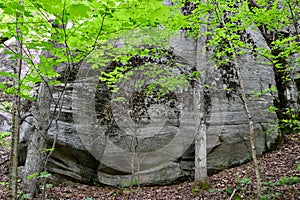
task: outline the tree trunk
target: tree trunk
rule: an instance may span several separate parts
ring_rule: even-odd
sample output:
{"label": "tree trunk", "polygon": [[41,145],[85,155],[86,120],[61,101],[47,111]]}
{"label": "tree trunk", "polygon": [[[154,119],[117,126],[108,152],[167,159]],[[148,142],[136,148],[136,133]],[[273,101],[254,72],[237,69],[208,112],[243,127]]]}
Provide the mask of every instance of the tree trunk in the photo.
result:
{"label": "tree trunk", "polygon": [[194,90],[195,122],[196,131],[195,136],[195,173],[194,188],[203,189],[208,189],[209,185],[207,173],[206,144],[206,135],[207,131],[206,124],[206,119],[205,121],[206,116],[204,104],[204,96],[203,91],[204,89],[198,84],[196,84]]}
{"label": "tree trunk", "polygon": [[241,97],[240,97],[243,103],[244,110],[246,113],[248,120],[249,125],[250,141],[252,156],[253,159],[255,172],[257,184],[257,195],[259,199],[261,196],[261,181],[259,169],[259,163],[256,154],[257,154],[256,150],[255,141],[254,122],[253,121],[252,116],[248,108],[248,105],[246,101],[246,97],[245,92],[242,92]]}
{"label": "tree trunk", "polygon": [[32,198],[36,195],[39,190],[39,186],[40,182],[38,176],[29,179],[27,177],[30,175],[37,173],[39,175],[43,169],[46,156],[46,143],[47,133],[49,128],[50,114],[51,96],[48,88],[45,83],[41,83],[39,91],[39,95],[37,100],[37,104],[33,115],[34,117],[33,132],[30,138],[30,141],[28,145],[26,162],[25,163],[23,181],[23,187],[25,192],[30,194]]}
{"label": "tree trunk", "polygon": [[[240,68],[237,60],[237,56],[235,52],[233,52],[234,61],[234,65],[236,69],[237,76],[239,85],[240,85],[240,90],[238,93],[239,96],[242,102],[245,113],[246,113],[249,126],[249,133],[251,149],[252,156],[256,178],[257,183],[256,184],[257,196],[259,200],[261,197],[261,181],[259,169],[259,163],[257,158],[257,154],[256,150],[255,141],[254,122],[251,114],[249,110],[247,101],[246,92],[243,81],[242,82],[241,72],[241,68]],[[229,40],[229,45],[232,49],[233,46]]]}
{"label": "tree trunk", "polygon": [[[244,83],[241,76],[241,69],[237,60],[237,54],[233,50],[232,55],[234,66],[236,70],[236,75],[238,80],[238,84],[240,87],[238,91],[237,92],[242,102],[244,110],[247,116],[247,120],[249,125],[249,133],[251,149],[252,157],[254,164],[255,171],[257,184],[256,183],[257,189],[257,195],[260,200],[261,196],[261,180],[259,170],[259,163],[258,163],[256,150],[255,143],[254,122],[251,114],[248,108],[247,98],[246,95],[246,91],[244,85]],[[227,34],[229,34],[229,32],[224,21],[224,17],[220,17],[219,19],[222,25],[225,29]],[[229,47],[232,49],[235,49],[230,40],[228,40]],[[219,10],[218,6],[217,9]]]}
{"label": "tree trunk", "polygon": [[17,102],[16,101],[13,109],[12,122],[12,136],[10,153],[9,172],[9,194],[8,198],[12,200],[13,200],[17,199],[18,173],[18,156],[19,144],[20,124],[20,116],[18,111],[19,103]]}
{"label": "tree trunk", "polygon": [[[282,120],[290,120],[292,121],[300,119],[297,87],[294,79],[295,74],[291,71],[288,60],[283,50],[275,45],[274,46],[274,42],[279,39],[280,35],[280,30],[269,30],[265,24],[258,24],[257,26],[270,50],[270,54],[275,57],[272,61],[273,67],[273,71],[275,76],[276,88],[278,92],[278,98],[275,99],[274,104],[277,109],[276,112],[278,120],[279,125],[279,129],[282,137],[279,139],[278,143],[282,143],[284,134],[293,132],[298,125],[295,127],[295,124],[291,123],[292,126],[287,126]],[[250,11],[254,8],[263,9],[253,0],[248,0]],[[294,35],[298,36],[296,40],[299,40],[298,31],[298,27],[294,25],[295,29],[295,33],[291,32],[290,35]],[[292,13],[294,23],[297,22]],[[292,10],[289,11],[292,12]]]}
{"label": "tree trunk", "polygon": [[[13,80],[13,84],[16,88],[16,94],[14,94],[13,106],[12,125],[12,139],[10,152],[9,175],[9,193],[8,198],[13,200],[17,199],[18,181],[18,166],[19,144],[20,129],[21,117],[21,96],[20,98],[21,92],[21,74],[23,66],[23,50],[22,35],[19,22],[19,17],[21,17],[17,15],[16,18],[16,31],[17,47],[16,51],[19,55],[20,57],[17,61],[16,65],[14,69],[14,72],[17,76],[17,78]],[[20,5],[22,5],[22,2],[20,2]]]}
{"label": "tree trunk", "polygon": [[[200,81],[195,81],[194,90],[194,103],[195,129],[195,170],[194,189],[198,190],[201,189],[209,189],[209,183],[207,173],[207,163],[206,142],[207,144],[206,137],[207,130],[206,123],[206,115],[205,94],[204,96],[205,89],[204,87],[205,83],[205,79],[206,73],[202,73],[202,76],[200,77]],[[196,69],[198,72],[205,71],[206,67],[206,54],[205,49],[206,41],[206,37],[201,37],[197,40],[196,57],[197,57],[196,64]],[[201,33],[205,33],[207,31],[205,25],[201,25],[200,30]]]}

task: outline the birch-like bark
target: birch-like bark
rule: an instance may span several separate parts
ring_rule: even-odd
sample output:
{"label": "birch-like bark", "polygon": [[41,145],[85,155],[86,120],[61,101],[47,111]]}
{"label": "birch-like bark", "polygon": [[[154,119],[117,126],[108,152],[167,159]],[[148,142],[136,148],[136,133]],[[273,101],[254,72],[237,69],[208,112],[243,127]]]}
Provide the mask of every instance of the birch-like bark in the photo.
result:
{"label": "birch-like bark", "polygon": [[23,188],[25,192],[30,194],[32,199],[36,195],[39,190],[40,181],[38,181],[38,177],[36,177],[29,179],[27,177],[35,173],[39,174],[43,169],[46,156],[46,142],[47,134],[49,127],[50,115],[51,97],[49,89],[46,85],[46,83],[41,83],[38,96],[37,103],[34,114],[33,113],[34,118],[34,122],[33,126],[34,130],[30,138],[27,151],[27,156],[24,169],[23,184]]}
{"label": "birch-like bark", "polygon": [[[196,70],[199,72],[203,72],[200,77],[200,81],[195,81],[194,90],[194,106],[195,128],[195,171],[194,188],[203,189],[208,189],[209,185],[207,173],[207,166],[206,137],[207,132],[206,121],[205,97],[204,92],[205,79],[206,73],[205,74],[206,65],[206,54],[205,49],[206,41],[206,37],[201,37],[197,40],[196,57]],[[200,25],[200,33],[206,33],[207,29],[205,25]]]}

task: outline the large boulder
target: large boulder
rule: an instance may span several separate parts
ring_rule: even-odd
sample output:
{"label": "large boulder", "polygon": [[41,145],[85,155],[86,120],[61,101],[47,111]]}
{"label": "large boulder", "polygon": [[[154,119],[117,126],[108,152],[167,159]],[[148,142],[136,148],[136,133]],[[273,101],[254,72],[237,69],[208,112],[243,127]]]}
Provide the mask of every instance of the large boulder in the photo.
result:
{"label": "large boulder", "polygon": [[[126,184],[133,176],[139,180],[141,184],[167,184],[192,178],[194,165],[194,139],[195,129],[193,115],[193,90],[190,84],[158,98],[157,93],[153,92],[147,96],[139,90],[134,90],[134,85],[141,80],[149,81],[146,85],[152,83],[142,71],[137,72],[129,82],[119,84],[121,89],[116,93],[112,93],[98,78],[100,74],[99,70],[92,68],[90,63],[83,63],[77,70],[74,77],[68,82],[63,100],[61,113],[58,121],[54,121],[49,130],[47,143],[50,147],[55,139],[56,145],[48,163],[48,171],[58,178],[66,178],[93,184],[100,183],[116,186]],[[209,107],[207,115],[208,119],[207,147],[208,153],[208,170],[210,174],[231,166],[239,165],[251,159],[248,122],[240,99],[234,94],[223,89],[236,83],[235,74],[230,68],[219,68],[211,67],[207,74],[207,84],[211,86],[205,96],[205,102]],[[268,111],[269,106],[273,105],[273,95],[269,93],[255,98],[251,93],[264,91],[274,85],[274,77],[271,67],[258,63],[263,63],[249,53],[239,57],[242,78],[246,86],[249,108],[255,122],[256,147],[259,155],[270,149],[276,138],[276,134],[272,130],[276,125],[276,115]],[[197,52],[203,49],[197,42],[183,35],[179,35],[171,39],[170,43],[173,48],[174,59],[184,70],[189,71],[195,66],[197,58]],[[26,144],[31,133],[30,117],[22,125],[21,143]],[[250,31],[251,38],[259,45],[265,45],[260,34]],[[53,97],[57,99],[62,89],[58,85]],[[166,63],[162,62],[156,65],[167,68]],[[180,70],[174,69],[173,74],[180,74]],[[121,97],[126,101],[113,101]],[[26,145],[23,145],[22,153],[26,151]],[[23,163],[26,158],[22,156]]]}

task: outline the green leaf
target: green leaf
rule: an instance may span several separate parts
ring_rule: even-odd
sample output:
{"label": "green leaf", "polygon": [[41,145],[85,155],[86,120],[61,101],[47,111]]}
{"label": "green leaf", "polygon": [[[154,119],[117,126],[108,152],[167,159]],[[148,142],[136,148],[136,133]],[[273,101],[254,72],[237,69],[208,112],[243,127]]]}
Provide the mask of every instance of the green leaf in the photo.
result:
{"label": "green leaf", "polygon": [[44,171],[40,173],[39,177],[42,178],[47,178],[51,176],[51,174],[47,172],[44,172]]}
{"label": "green leaf", "polygon": [[6,88],[6,85],[2,83],[0,83],[0,89],[3,90]]}
{"label": "green leaf", "polygon": [[113,99],[113,101],[120,102],[124,102],[126,99],[123,97],[117,97]]}
{"label": "green leaf", "polygon": [[47,147],[46,152],[52,152],[56,149],[54,148],[48,148]]}
{"label": "green leaf", "polygon": [[75,18],[82,17],[80,18],[89,17],[89,13],[91,9],[87,5],[83,4],[74,4],[69,7],[69,12],[72,18],[73,17],[77,17]]}
{"label": "green leaf", "polygon": [[92,69],[98,69],[99,66],[95,63],[93,64],[92,65]]}
{"label": "green leaf", "polygon": [[4,131],[0,132],[0,138],[2,139],[7,137],[11,135],[11,132],[7,132]]}
{"label": "green leaf", "polygon": [[39,175],[36,171],[35,173],[32,174],[27,176],[28,181],[29,180],[35,178]]}
{"label": "green leaf", "polygon": [[8,77],[13,78],[17,78],[19,77],[15,74],[11,72],[8,72],[0,71],[0,76]]}

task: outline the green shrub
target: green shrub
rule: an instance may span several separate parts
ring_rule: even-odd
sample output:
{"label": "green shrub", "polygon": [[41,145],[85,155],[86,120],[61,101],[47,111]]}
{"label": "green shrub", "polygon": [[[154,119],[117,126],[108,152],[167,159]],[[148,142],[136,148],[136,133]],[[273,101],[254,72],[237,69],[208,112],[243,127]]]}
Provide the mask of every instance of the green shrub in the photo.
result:
{"label": "green shrub", "polygon": [[5,147],[3,148],[7,148],[9,145],[9,143],[6,139],[12,134],[9,132],[0,132],[0,146]]}
{"label": "green shrub", "polygon": [[285,177],[281,178],[277,183],[276,181],[276,185],[291,185],[295,184],[300,183],[300,178],[293,176],[289,176],[291,177]]}

